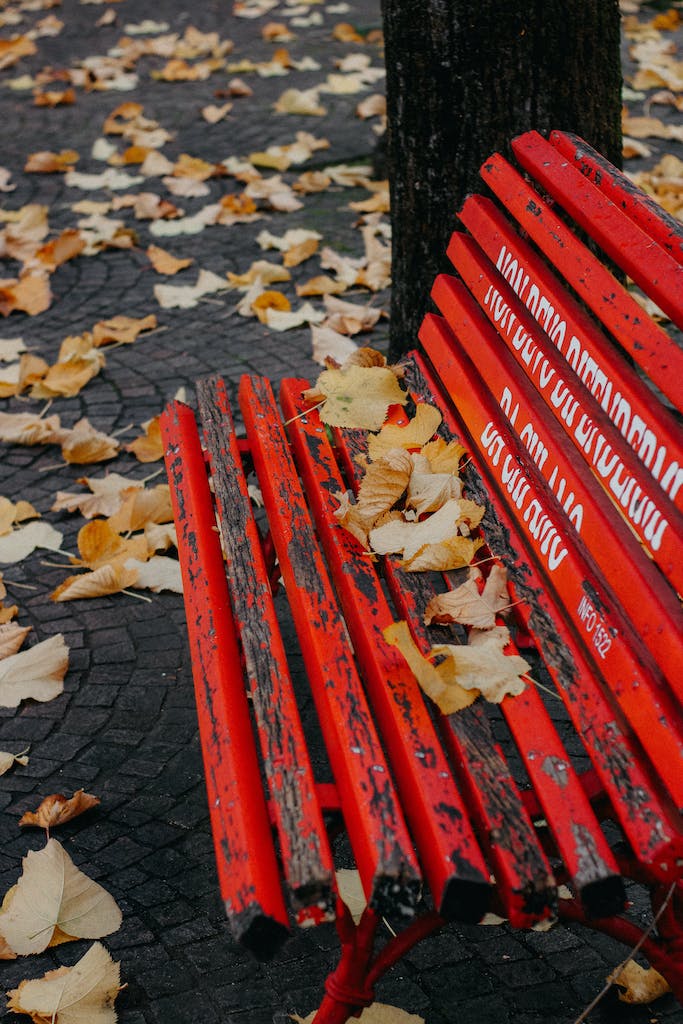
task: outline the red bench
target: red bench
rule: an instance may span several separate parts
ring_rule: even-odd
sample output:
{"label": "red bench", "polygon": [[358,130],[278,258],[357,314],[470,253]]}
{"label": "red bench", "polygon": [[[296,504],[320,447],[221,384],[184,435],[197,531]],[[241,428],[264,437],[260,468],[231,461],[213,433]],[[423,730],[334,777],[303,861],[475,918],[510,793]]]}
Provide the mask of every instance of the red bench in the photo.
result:
{"label": "red bench", "polygon": [[[678,414],[682,404],[683,355],[670,334],[643,310],[604,265],[615,262],[683,329],[682,228],[580,140],[555,131],[548,141],[531,132],[512,144],[521,171],[495,154],[481,171],[495,197],[469,196],[448,251],[459,277],[439,276],[432,293],[440,314],[427,314],[403,381],[412,402],[436,404],[443,414],[440,436],[461,439],[467,450],[463,492],[488,510],[476,532],[487,545],[476,556],[486,574],[496,562],[508,570],[510,648],[535,646],[565,710],[561,726],[552,720],[553,701],[532,684],[497,707],[480,700],[454,715],[437,715],[399,651],[384,640],[383,628],[404,618],[421,649],[440,639],[462,642],[462,626],[424,626],[424,609],[434,594],[459,584],[463,573],[407,573],[396,555],[374,561],[335,517],[339,492],[359,487],[366,431],[326,428],[301,396],[307,382],[285,380],[277,402],[265,378],[243,377],[238,390],[246,438],[236,436],[224,382],[216,377],[198,384],[199,431],[191,409],[174,401],[162,416],[166,463],[174,497],[203,754],[220,887],[233,933],[259,956],[271,956],[293,928],[336,919],[342,953],[315,1021],[340,1024],[373,999],[373,983],[413,944],[449,920],[477,922],[490,907],[521,928],[558,913],[635,945],[643,933],[625,914],[624,876],[648,887],[657,924],[641,947],[683,1000],[683,758],[683,665],[681,632],[683,459]],[[340,811],[369,904],[357,927],[338,898],[328,829]],[[335,784],[315,782],[298,708],[312,694]],[[293,618],[308,679],[290,670],[278,615]],[[255,471],[267,517],[257,525],[244,475]],[[392,920],[398,933],[376,952],[375,933],[382,916]],[[574,224],[595,239],[604,255],[596,257],[574,234]],[[611,846],[600,822],[616,822],[621,842]],[[569,884],[574,899],[557,901],[558,883]],[[391,418],[406,422],[400,405]]]}

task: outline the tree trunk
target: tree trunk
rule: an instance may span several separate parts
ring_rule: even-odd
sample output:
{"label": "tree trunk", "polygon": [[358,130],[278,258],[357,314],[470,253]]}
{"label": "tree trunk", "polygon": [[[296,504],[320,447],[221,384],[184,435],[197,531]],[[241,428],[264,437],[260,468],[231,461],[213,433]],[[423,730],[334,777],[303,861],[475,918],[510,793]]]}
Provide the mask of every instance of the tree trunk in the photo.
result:
{"label": "tree trunk", "polygon": [[436,273],[450,268],[443,254],[466,193],[484,189],[477,170],[494,150],[509,154],[509,140],[526,130],[562,129],[576,132],[618,166],[621,158],[621,74],[618,0],[478,0],[382,0],[386,52],[388,128],[387,159],[391,196],[393,245],[390,356],[394,359],[416,343],[418,326],[429,306],[429,291]]}

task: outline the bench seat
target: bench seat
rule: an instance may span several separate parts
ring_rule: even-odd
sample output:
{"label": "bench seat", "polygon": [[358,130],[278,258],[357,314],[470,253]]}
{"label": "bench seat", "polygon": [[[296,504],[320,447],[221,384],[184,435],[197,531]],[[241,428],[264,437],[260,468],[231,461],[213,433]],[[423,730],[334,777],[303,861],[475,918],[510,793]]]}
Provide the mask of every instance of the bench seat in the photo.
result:
{"label": "bench seat", "polygon": [[[310,382],[285,379],[277,397],[265,377],[243,377],[236,393],[218,375],[197,384],[198,423],[190,407],[174,401],[162,415],[162,428],[177,527],[203,755],[221,893],[234,936],[261,957],[273,956],[292,929],[336,920],[343,952],[315,1022],[339,1024],[372,1000],[374,983],[412,944],[448,920],[476,923],[492,909],[520,928],[560,915],[636,942],[682,998],[683,757],[681,587],[681,353],[671,336],[642,310],[604,264],[614,260],[682,327],[681,230],[576,136],[527,134],[512,147],[526,176],[496,155],[481,170],[494,195],[468,197],[448,251],[458,276],[439,275],[431,293],[439,313],[429,313],[403,369],[408,405],[391,407],[390,421],[401,427],[423,402],[440,410],[439,438],[463,442],[463,495],[484,507],[475,561],[487,576],[493,565],[506,566],[511,607],[502,614],[512,637],[505,654],[531,651],[545,674],[496,706],[481,700],[445,716],[424,696],[406,659],[383,636],[390,624],[404,620],[424,654],[436,643],[464,643],[468,632],[459,624],[425,626],[425,609],[434,596],[462,584],[468,571],[407,572],[396,554],[375,558],[337,520],[341,494],[359,492],[368,453],[368,431],[326,426],[305,394]],[[341,817],[368,904],[357,925],[338,896],[332,838]],[[656,934],[645,936],[625,916],[624,877],[648,885],[659,921]],[[333,782],[319,782],[300,712],[312,699]],[[598,258],[567,226],[570,218],[597,239],[606,256]],[[377,953],[373,940],[383,917],[398,933]],[[573,899],[558,899],[558,885],[569,885]],[[264,508],[254,508],[254,481]]]}

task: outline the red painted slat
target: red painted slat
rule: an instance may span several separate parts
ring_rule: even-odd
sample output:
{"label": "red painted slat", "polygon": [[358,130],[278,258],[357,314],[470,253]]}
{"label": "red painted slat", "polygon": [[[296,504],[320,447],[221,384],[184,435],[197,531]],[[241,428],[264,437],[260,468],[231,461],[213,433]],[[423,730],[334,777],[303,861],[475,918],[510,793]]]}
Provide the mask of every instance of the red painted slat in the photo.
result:
{"label": "red painted slat", "polygon": [[[576,458],[575,451],[564,430],[549,414],[546,406],[490,323],[477,315],[473,302],[455,278],[440,274],[431,294],[471,359],[486,368],[485,377],[486,384],[568,517],[619,598],[630,620],[669,680],[679,699],[683,701],[683,615],[678,599],[602,490],[595,486],[594,478],[583,461]],[[615,574],[614,567],[623,561],[631,565],[639,580],[638,588],[634,587],[632,574]]]}
{"label": "red painted slat", "polygon": [[549,260],[626,351],[679,410],[683,410],[683,353],[673,343],[665,331],[647,316],[632,297],[576,237],[541,197],[510,164],[495,153],[481,168],[482,177]]}
{"label": "red painted slat", "polygon": [[662,403],[654,401],[651,390],[568,292],[547,265],[517,233],[491,200],[480,196],[470,196],[465,202],[459,218],[554,344],[587,387],[654,477],[679,508],[683,508],[683,444],[679,425]]}
{"label": "red painted slat", "polygon": [[[445,321],[430,314],[425,320],[419,337],[467,426],[473,453],[515,524],[514,533],[522,533],[525,548],[540,576],[542,589],[534,596],[541,608],[549,606],[559,633],[575,664],[565,663],[561,674],[550,661],[549,667],[573,717],[578,733],[585,737],[611,794],[623,791],[624,779],[611,777],[617,763],[605,764],[607,737],[614,731],[612,755],[623,742],[623,751],[617,762],[640,775],[639,759],[622,730],[616,708],[604,701],[597,678],[610,683],[611,692],[641,739],[663,783],[680,803],[681,776],[670,767],[681,763],[681,752],[657,714],[658,704],[661,710],[660,688],[628,648],[614,604],[563,524],[563,515],[528,460],[528,456],[512,436],[471,361],[462,351]],[[618,811],[625,829],[629,821],[650,835],[644,847],[637,841],[639,856],[656,870],[666,861],[668,873],[674,869],[683,841],[683,836],[669,825],[662,834],[668,838],[656,841],[646,815],[660,802],[648,783],[649,803],[636,814],[630,793]],[[603,661],[595,644],[597,624],[601,624],[600,642],[612,641]],[[648,732],[651,728],[669,749],[666,757]],[[510,470],[514,463],[521,472],[509,494]],[[662,853],[653,858],[647,847],[654,841]],[[680,713],[674,708],[671,721],[680,724]],[[595,623],[587,622],[586,606],[595,617]],[[669,816],[661,809],[663,822]],[[520,613],[528,613],[522,604]]]}
{"label": "red painted slat", "polygon": [[351,655],[346,628],[327,572],[302,489],[288,446],[270,385],[264,378],[242,377],[238,398],[252,447],[252,455],[312,691],[345,816],[347,828],[361,878],[372,903],[380,913],[409,912],[416,901],[420,878],[419,868],[373,720]]}
{"label": "red painted slat", "polygon": [[281,858],[293,911],[299,924],[333,920],[335,909],[334,867],[289,669],[285,649],[271,594],[268,569],[261,548],[259,531],[254,519],[225,385],[221,378],[213,377],[199,381],[197,390],[200,418],[208,451],[225,557],[224,569],[244,659],[244,681],[250,692],[279,837]]}
{"label": "red painted slat", "polygon": [[683,225],[652,198],[639,189],[628,176],[615,167],[581,138],[571,133],[559,131],[552,131],[548,140],[562,155],[568,159],[643,230],[679,263],[683,263]]}
{"label": "red painted slat", "polygon": [[473,240],[460,233],[454,233],[448,249],[448,255],[479,304],[496,328],[498,333],[545,401],[549,410],[566,431],[575,447],[609,497],[628,519],[630,524],[666,576],[679,591],[683,594],[683,517],[646,470],[600,406],[538,325],[507,283]]}
{"label": "red painted slat", "polygon": [[478,921],[489,905],[489,872],[475,838],[435,730],[414,677],[396,649],[385,642],[382,631],[395,620],[384,594],[377,572],[356,539],[339,525],[334,513],[339,504],[338,496],[346,490],[323,425],[315,410],[302,417],[307,407],[300,397],[306,382],[285,380],[281,390],[281,402],[295,458],[339,597],[375,716],[389,756],[390,763],[412,833],[437,908],[443,917]]}
{"label": "red painted slat", "polygon": [[513,140],[512,149],[518,161],[597,243],[608,256],[631,277],[634,282],[659,305],[675,324],[683,329],[683,268],[622,210],[609,199],[571,163],[536,132],[529,132]]}
{"label": "red painted slat", "polygon": [[[447,719],[441,718],[442,733],[460,784],[495,876],[496,896],[504,910],[504,914],[516,927],[529,927],[555,910],[557,900],[555,879],[524,805],[523,799],[482,705],[476,704]],[[445,642],[461,642],[453,627],[433,627],[429,632],[423,623],[426,606],[436,593],[430,573],[408,573],[401,569],[397,556],[382,559],[383,570],[398,616],[408,621],[415,641],[425,654],[437,637]],[[335,433],[348,480],[356,490],[360,484],[359,456],[367,454],[367,432],[337,429]],[[402,410],[389,418],[393,422],[406,421]]]}
{"label": "red painted slat", "polygon": [[188,407],[174,401],[162,414],[161,426],[174,515],[178,530],[178,550],[184,585],[184,594],[206,783],[220,889],[234,936],[260,955],[271,955],[287,935],[288,922],[247,704],[212,501],[194,416]]}

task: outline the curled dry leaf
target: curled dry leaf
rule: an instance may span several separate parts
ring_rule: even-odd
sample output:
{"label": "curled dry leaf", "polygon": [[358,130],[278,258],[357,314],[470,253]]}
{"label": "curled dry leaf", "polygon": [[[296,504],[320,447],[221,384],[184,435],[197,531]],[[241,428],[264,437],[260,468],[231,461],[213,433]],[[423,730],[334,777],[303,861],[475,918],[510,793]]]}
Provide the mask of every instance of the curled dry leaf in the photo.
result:
{"label": "curled dry leaf", "polygon": [[319,325],[311,325],[312,357],[315,362],[321,365],[330,366],[330,359],[334,365],[339,366],[357,349],[357,345],[345,334],[339,332],[324,323]]}
{"label": "curled dry leaf", "polygon": [[49,832],[49,830],[71,820],[100,803],[99,798],[78,789],[70,799],[61,794],[53,794],[43,799],[35,812],[29,811],[24,813],[19,822],[20,826],[44,828]]}
{"label": "curled dry leaf", "polygon": [[656,969],[651,967],[645,968],[633,960],[629,960],[625,967],[614,976],[614,983],[624,991],[619,991],[619,999],[623,1002],[634,1004],[647,1004],[672,990],[666,980]]}
{"label": "curled dry leaf", "polygon": [[393,623],[383,631],[384,639],[392,646],[397,647],[407,662],[421,688],[439,707],[444,714],[452,714],[470,705],[478,695],[478,691],[468,691],[456,682],[452,675],[445,670],[442,664],[434,665],[430,659],[423,656],[412,637],[407,622],[401,621]]}
{"label": "curled dry leaf", "polygon": [[415,415],[406,425],[386,424],[377,435],[368,437],[368,454],[373,461],[389,449],[397,447],[407,449],[419,448],[432,438],[442,421],[441,413],[433,406],[426,403],[419,403],[416,407]]}
{"label": "curled dry leaf", "polygon": [[58,634],[35,645],[27,650],[11,655],[0,662],[0,707],[17,707],[22,700],[31,699],[42,702],[52,700],[63,691],[63,682],[68,666],[68,650],[62,634]]}
{"label": "curled dry leaf", "polygon": [[411,559],[426,546],[431,546],[449,542],[453,538],[462,540],[467,538],[458,537],[458,525],[463,522],[463,501],[456,499],[452,499],[421,522],[393,521],[372,531],[370,541],[372,549],[379,554],[402,553],[406,562]]}
{"label": "curled dry leaf", "polygon": [[137,489],[126,495],[119,509],[109,520],[110,527],[117,533],[127,533],[142,529],[149,523],[167,523],[173,521],[169,484],[160,484],[150,489]]}
{"label": "curled dry leaf", "polygon": [[126,569],[135,572],[136,576],[135,581],[130,585],[137,589],[149,589],[156,593],[164,590],[183,594],[183,586],[179,561],[168,557],[156,555],[144,562],[133,559],[129,559],[125,564]]}
{"label": "curled dry leaf", "polygon": [[367,905],[367,901],[357,869],[340,869],[335,872],[338,890],[340,897],[347,907],[355,923],[358,924]]}
{"label": "curled dry leaf", "polygon": [[424,618],[425,624],[457,622],[483,629],[494,627],[496,615],[510,603],[507,588],[507,573],[503,566],[495,564],[492,568],[481,593],[478,584],[483,578],[481,571],[475,567],[471,568],[468,580],[457,588],[447,593],[436,596],[427,605]]}
{"label": "curled dry leaf", "polygon": [[62,454],[66,462],[76,464],[90,464],[116,457],[119,450],[119,444],[117,440],[96,430],[89,422],[86,417],[77,422],[71,430],[67,432],[62,442]]}
{"label": "curled dry leaf", "polygon": [[72,967],[63,967],[46,973],[43,978],[23,981],[18,988],[8,991],[8,1007],[11,1011],[30,1015],[36,1024],[46,1021],[55,1024],[115,1024],[117,1017],[113,1005],[120,988],[120,964],[113,961],[104,947],[99,943],[94,943],[82,958]]}
{"label": "curled dry leaf", "polygon": [[58,511],[65,510],[71,512],[78,510],[87,520],[96,516],[110,517],[121,507],[126,490],[141,489],[144,485],[138,482],[130,480],[116,473],[112,473],[99,478],[81,477],[77,482],[85,485],[90,489],[90,493],[58,492],[51,511]]}
{"label": "curled dry leaf", "polygon": [[7,498],[0,496],[0,535],[9,533],[14,525],[22,522],[28,519],[39,518],[40,514],[36,510],[30,502],[23,500],[14,503]]}
{"label": "curled dry leaf", "polygon": [[15,623],[8,622],[0,625],[0,660],[8,657],[16,653],[21,647],[25,638],[30,631],[32,627],[23,627]]}
{"label": "curled dry leaf", "polygon": [[391,368],[376,366],[364,367],[351,365],[347,370],[327,370],[319,375],[315,388],[305,392],[304,397],[314,402],[324,399],[324,403],[319,412],[322,421],[332,426],[356,428],[377,431],[382,427],[390,406],[394,404],[405,405],[408,397],[401,389]]}
{"label": "curled dry leaf", "polygon": [[335,515],[340,524],[360,540],[364,547],[368,548],[368,534],[379,517],[394,507],[405,491],[411,474],[412,464],[409,455],[402,449],[391,449],[384,456],[368,466],[361,483],[355,505],[343,500]]}
{"label": "curled dry leaf", "polygon": [[[375,1002],[364,1009],[358,1018],[359,1024],[425,1024],[424,1018],[407,1012],[394,1006]],[[299,1024],[313,1024],[317,1010],[303,1019],[296,1014],[290,1015],[292,1020]]]}
{"label": "curled dry leaf", "polygon": [[22,560],[27,557],[37,548],[56,551],[61,547],[63,535],[49,524],[43,521],[33,521],[24,526],[20,527],[0,537],[0,563],[13,564]]}
{"label": "curled dry leaf", "polygon": [[149,245],[146,251],[148,257],[155,271],[161,274],[168,275],[174,275],[194,262],[192,258],[178,258],[160,247],[153,245]]}
{"label": "curled dry leaf", "polygon": [[70,600],[89,599],[120,592],[133,585],[137,578],[137,573],[126,569],[120,565],[114,565],[107,563],[94,571],[69,577],[58,586],[50,596],[53,601],[62,602]]}
{"label": "curled dry leaf", "polygon": [[504,649],[510,642],[509,632],[505,626],[495,626],[491,629],[470,632],[468,645],[437,645],[432,648],[432,656],[445,656],[444,672],[452,673],[452,678],[465,689],[478,691],[490,702],[500,703],[506,695],[518,695],[526,688],[526,681],[522,678],[531,668],[520,655],[505,654]]}
{"label": "curled dry leaf", "polygon": [[122,537],[111,526],[109,520],[95,519],[83,526],[78,535],[78,545],[81,561],[73,559],[74,563],[83,565],[93,570],[109,564],[122,564],[129,558],[147,558],[147,544],[143,536]]}
{"label": "curled dry leaf", "polygon": [[144,433],[129,444],[125,446],[125,450],[134,454],[140,463],[150,463],[162,459],[164,454],[164,448],[161,434],[160,421],[160,416],[157,416],[143,424]]}
{"label": "curled dry leaf", "polygon": [[28,173],[65,173],[74,170],[75,165],[79,158],[78,152],[71,150],[63,150],[59,153],[44,151],[36,152],[28,156],[24,169]]}
{"label": "curled dry leaf", "polygon": [[[29,761],[27,754],[28,748],[18,754],[14,754],[9,752],[0,751],[0,775],[4,774],[17,763],[23,766],[27,765]],[[0,950],[0,960],[2,957]]]}
{"label": "curled dry leaf", "polygon": [[119,315],[104,321],[97,322],[93,327],[92,333],[93,345],[97,347],[112,343],[128,344],[134,342],[141,333],[153,330],[157,327],[157,318],[153,313],[141,318],[136,318],[123,315]]}

